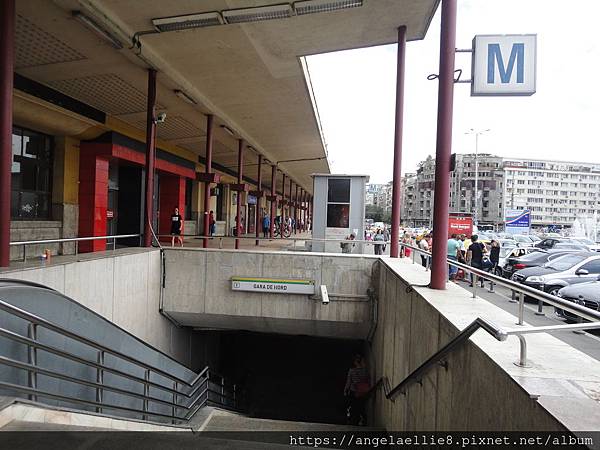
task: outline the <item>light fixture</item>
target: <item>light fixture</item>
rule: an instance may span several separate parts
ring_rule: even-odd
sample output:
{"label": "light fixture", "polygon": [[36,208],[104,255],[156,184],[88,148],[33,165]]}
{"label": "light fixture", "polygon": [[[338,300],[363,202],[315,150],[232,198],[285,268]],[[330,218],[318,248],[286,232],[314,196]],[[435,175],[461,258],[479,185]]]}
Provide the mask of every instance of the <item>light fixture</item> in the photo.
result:
{"label": "light fixture", "polygon": [[228,127],[225,125],[221,125],[220,127],[229,134],[234,137],[235,137],[235,133]]}
{"label": "light fixture", "polygon": [[191,104],[197,104],[197,101],[183,91],[181,90],[174,90],[175,95],[182,99],[183,100]]}
{"label": "light fixture", "polygon": [[116,49],[122,49],[123,45],[121,41],[91,18],[79,11],[73,11],[72,16],[79,21],[95,34],[103,40],[111,45]]}
{"label": "light fixture", "polygon": [[358,7],[363,7],[363,0],[305,0],[303,1],[294,2],[294,9],[297,15],[301,15],[333,11]]}
{"label": "light fixture", "polygon": [[151,20],[156,30],[160,32],[176,31],[194,28],[200,28],[214,26],[223,24],[223,18],[219,12],[208,12],[206,13],[194,14],[170,17],[153,19]]}
{"label": "light fixture", "polygon": [[288,18],[292,16],[293,12],[292,8],[290,4],[280,4],[278,5],[274,5],[228,10],[222,12],[224,18],[228,24],[243,23],[277,19]]}

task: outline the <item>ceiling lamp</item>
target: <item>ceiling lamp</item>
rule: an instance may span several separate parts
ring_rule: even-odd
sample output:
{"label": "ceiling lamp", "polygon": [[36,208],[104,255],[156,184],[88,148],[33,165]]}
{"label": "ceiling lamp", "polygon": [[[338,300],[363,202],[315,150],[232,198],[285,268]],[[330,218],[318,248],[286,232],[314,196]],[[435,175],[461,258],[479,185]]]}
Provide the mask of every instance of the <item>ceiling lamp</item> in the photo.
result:
{"label": "ceiling lamp", "polygon": [[235,137],[235,135],[234,131],[229,128],[228,126],[224,125],[220,125],[220,127],[230,135],[234,137]]}
{"label": "ceiling lamp", "polygon": [[200,28],[220,25],[224,24],[223,18],[219,12],[209,12],[204,13],[162,18],[152,19],[152,23],[157,31],[162,32],[177,31],[195,28]]}
{"label": "ceiling lamp", "polygon": [[91,18],[79,11],[73,11],[72,16],[79,21],[84,25],[91,31],[103,40],[111,45],[116,49],[122,49],[123,45],[121,41],[108,31],[102,27],[95,21]]}
{"label": "ceiling lamp", "polygon": [[278,5],[263,6],[247,8],[227,10],[222,12],[223,16],[228,24],[232,24],[254,22],[268,20],[288,18],[294,14],[290,4],[280,4]]}
{"label": "ceiling lamp", "polygon": [[303,1],[294,2],[294,8],[297,15],[301,15],[326,12],[359,7],[363,6],[363,0],[307,0]]}

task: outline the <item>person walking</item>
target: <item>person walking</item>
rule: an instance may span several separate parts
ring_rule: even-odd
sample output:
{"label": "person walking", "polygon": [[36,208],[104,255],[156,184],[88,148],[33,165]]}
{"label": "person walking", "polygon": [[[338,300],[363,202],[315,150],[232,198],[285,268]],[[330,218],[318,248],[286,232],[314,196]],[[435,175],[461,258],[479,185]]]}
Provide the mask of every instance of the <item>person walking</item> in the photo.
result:
{"label": "person walking", "polygon": [[[478,241],[478,236],[474,234],[471,238],[471,243],[468,249],[467,254],[467,262],[470,266],[483,271],[483,258],[487,251],[485,245]],[[473,288],[474,276],[471,272],[470,282],[470,286]],[[484,282],[483,278],[480,278],[481,286],[484,287]]]}
{"label": "person walking", "polygon": [[[451,260],[457,261],[459,252],[462,247],[462,243],[457,239],[457,234],[452,234],[449,240],[448,239],[447,250],[448,258]],[[458,267],[449,264],[449,277],[450,281],[455,281],[456,275],[458,271]]]}
{"label": "person walking", "polygon": [[270,231],[270,215],[265,212],[264,217],[263,215],[262,223],[263,237],[265,238],[269,237]]}
{"label": "person walking", "polygon": [[170,234],[172,235],[172,248],[175,244],[175,239],[183,248],[183,239],[181,235],[183,228],[183,219],[179,212],[179,208],[175,207],[172,215],[171,216],[171,230]]}
{"label": "person walking", "polygon": [[[423,236],[419,242],[419,248],[425,252],[429,252],[430,248],[428,236]],[[421,259],[422,265],[423,267],[427,267],[427,263],[428,255],[425,253],[421,253]]]}
{"label": "person walking", "polygon": [[500,253],[500,247],[501,249],[499,242],[496,240],[492,239],[491,243],[490,244],[490,260],[492,264],[492,269],[491,267],[490,272],[493,274],[497,274],[497,268],[499,263]]}
{"label": "person walking", "polygon": [[377,232],[374,237],[373,241],[375,242],[374,247],[375,255],[382,255],[383,253],[383,249],[385,240],[384,235],[381,230],[382,229],[378,229]]}
{"label": "person walking", "polygon": [[213,210],[212,209],[209,213],[209,230],[210,236],[214,236],[216,233],[216,223]]}
{"label": "person walking", "polygon": [[350,242],[355,240],[355,236],[352,232],[346,239],[345,241],[340,243],[340,247],[342,248],[342,253],[348,254],[352,253],[352,250],[356,243]]}
{"label": "person walking", "polygon": [[371,386],[370,376],[364,358],[361,354],[356,354],[353,359],[352,365],[347,374],[346,383],[344,389],[344,396],[349,399],[348,418],[349,425],[366,425],[367,418],[366,415],[366,402]]}

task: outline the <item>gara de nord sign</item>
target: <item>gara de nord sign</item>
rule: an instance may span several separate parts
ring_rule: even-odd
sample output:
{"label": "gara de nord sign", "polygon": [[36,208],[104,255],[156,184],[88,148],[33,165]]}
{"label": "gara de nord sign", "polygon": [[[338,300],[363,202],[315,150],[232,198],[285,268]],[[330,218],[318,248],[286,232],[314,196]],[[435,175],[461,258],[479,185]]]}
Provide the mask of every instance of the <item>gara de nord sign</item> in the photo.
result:
{"label": "gara de nord sign", "polygon": [[536,51],[537,35],[477,35],[473,41],[473,62],[471,92],[471,96],[528,96],[536,93]]}
{"label": "gara de nord sign", "polygon": [[231,288],[235,291],[242,291],[257,292],[279,294],[294,294],[315,295],[315,284],[313,280],[285,279],[257,278],[253,277],[231,277]]}

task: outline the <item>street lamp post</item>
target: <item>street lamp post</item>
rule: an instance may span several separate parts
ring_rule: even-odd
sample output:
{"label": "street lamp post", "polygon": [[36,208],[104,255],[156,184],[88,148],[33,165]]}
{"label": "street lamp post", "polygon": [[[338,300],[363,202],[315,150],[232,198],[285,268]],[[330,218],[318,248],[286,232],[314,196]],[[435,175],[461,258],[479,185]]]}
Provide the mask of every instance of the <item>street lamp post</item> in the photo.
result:
{"label": "street lamp post", "polygon": [[478,140],[479,136],[491,130],[489,129],[478,131],[473,129],[472,129],[464,134],[474,134],[475,136],[475,179],[474,194],[475,198],[474,215],[473,219],[474,225],[478,225]]}

